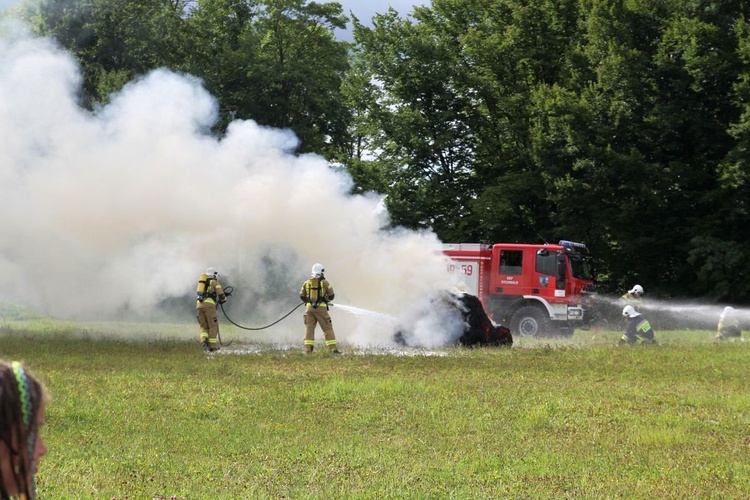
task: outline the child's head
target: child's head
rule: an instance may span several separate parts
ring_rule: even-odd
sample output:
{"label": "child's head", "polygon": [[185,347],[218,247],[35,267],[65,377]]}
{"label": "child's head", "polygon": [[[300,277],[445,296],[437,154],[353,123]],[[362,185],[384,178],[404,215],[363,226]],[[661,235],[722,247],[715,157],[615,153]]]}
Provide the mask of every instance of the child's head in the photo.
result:
{"label": "child's head", "polygon": [[47,393],[42,384],[26,371],[25,367],[20,362],[8,362],[0,360],[0,498],[5,499],[14,496],[29,500],[35,497],[34,478],[38,461],[47,451],[43,441],[39,436],[39,429],[44,422]]}

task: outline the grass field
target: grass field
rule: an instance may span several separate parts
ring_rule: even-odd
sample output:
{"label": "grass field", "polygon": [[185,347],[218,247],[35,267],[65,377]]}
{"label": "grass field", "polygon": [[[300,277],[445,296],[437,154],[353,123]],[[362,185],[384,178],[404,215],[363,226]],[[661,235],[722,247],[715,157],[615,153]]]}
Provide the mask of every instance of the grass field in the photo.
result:
{"label": "grass field", "polygon": [[[300,349],[236,343],[210,357],[197,348],[195,325],[81,324],[38,321],[5,321],[0,329],[0,358],[23,360],[47,385],[53,397],[43,434],[49,448],[37,478],[39,498],[153,499],[294,498],[750,498],[750,343],[716,344],[708,331],[656,332],[662,346],[616,346],[617,332],[605,332],[592,341],[589,332],[577,332],[572,339],[552,341],[518,339],[512,349],[464,349],[365,351],[345,346],[343,357],[319,352],[305,357]],[[117,330],[142,330],[152,342],[118,340]]]}

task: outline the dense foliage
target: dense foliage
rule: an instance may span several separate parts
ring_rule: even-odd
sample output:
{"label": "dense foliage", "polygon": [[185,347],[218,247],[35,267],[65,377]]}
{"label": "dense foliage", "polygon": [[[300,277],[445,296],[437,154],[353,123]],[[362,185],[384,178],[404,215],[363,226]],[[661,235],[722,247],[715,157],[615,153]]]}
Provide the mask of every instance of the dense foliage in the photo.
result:
{"label": "dense foliage", "polygon": [[232,118],[253,119],[264,125],[292,128],[300,139],[300,152],[316,152],[349,170],[357,192],[373,190],[384,194],[394,225],[433,229],[443,241],[555,241],[562,238],[586,242],[597,257],[603,290],[622,290],[638,281],[651,293],[675,297],[700,296],[738,302],[750,300],[750,248],[749,180],[750,172],[750,4],[737,0],[436,0],[404,17],[391,10],[375,16],[370,28],[354,19],[355,44],[337,40],[334,32],[348,22],[339,3],[290,0],[43,0],[25,13],[40,34],[53,35],[80,60],[84,72],[83,102],[94,108],[129,80],[159,66],[198,75],[221,104],[220,134]]}

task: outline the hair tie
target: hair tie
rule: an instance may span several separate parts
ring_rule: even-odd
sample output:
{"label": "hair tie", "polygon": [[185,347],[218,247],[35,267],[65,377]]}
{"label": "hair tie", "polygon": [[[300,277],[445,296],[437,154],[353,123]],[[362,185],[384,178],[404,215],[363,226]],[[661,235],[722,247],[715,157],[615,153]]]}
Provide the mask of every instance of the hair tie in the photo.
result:
{"label": "hair tie", "polygon": [[36,443],[36,433],[32,430],[31,423],[31,419],[33,412],[33,406],[26,373],[21,363],[13,360],[12,366],[17,383],[21,402],[21,407],[23,418],[23,423],[27,432],[27,450],[31,476],[31,491],[35,493],[35,474],[34,451]]}
{"label": "hair tie", "polygon": [[11,363],[18,386],[19,393],[21,401],[21,407],[24,424],[28,429],[31,422],[31,417],[33,410],[31,399],[31,395],[28,386],[28,380],[24,368],[20,362],[15,361]]}

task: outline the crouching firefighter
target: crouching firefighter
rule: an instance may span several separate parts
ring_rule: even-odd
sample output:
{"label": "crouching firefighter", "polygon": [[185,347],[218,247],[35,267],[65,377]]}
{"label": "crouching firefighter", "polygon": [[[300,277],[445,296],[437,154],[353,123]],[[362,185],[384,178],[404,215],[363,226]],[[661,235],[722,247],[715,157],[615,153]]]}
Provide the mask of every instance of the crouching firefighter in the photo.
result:
{"label": "crouching firefighter", "polygon": [[218,279],[218,273],[215,268],[209,267],[199,278],[197,289],[197,300],[196,304],[197,316],[200,327],[200,340],[204,350],[208,352],[212,352],[218,350],[219,346],[218,335],[218,324],[217,303],[222,304],[226,302],[227,298]]}
{"label": "crouching firefighter", "polygon": [[633,344],[637,343],[640,337],[641,343],[658,344],[654,336],[654,332],[649,322],[638,312],[630,305],[626,305],[622,313],[627,322],[626,331],[620,340],[620,344]]}
{"label": "crouching firefighter", "polygon": [[311,278],[304,282],[300,291],[300,299],[307,304],[304,316],[304,323],[306,327],[304,344],[306,353],[312,353],[314,346],[315,326],[319,323],[323,331],[327,347],[331,353],[338,354],[337,344],[331,318],[328,311],[330,302],[334,299],[334,289],[325,278],[323,265],[317,263],[312,266]]}

